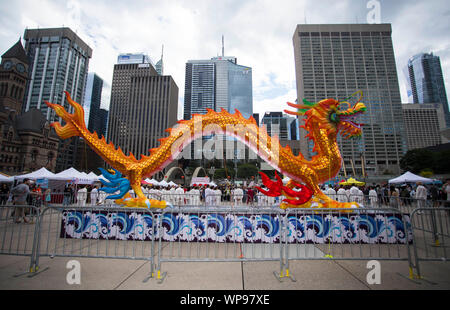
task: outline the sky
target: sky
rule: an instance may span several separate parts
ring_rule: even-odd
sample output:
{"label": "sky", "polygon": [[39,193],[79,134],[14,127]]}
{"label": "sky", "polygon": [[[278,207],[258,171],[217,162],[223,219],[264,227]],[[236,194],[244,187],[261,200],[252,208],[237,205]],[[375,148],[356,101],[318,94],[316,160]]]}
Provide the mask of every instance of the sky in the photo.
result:
{"label": "sky", "polygon": [[[161,58],[161,49],[164,44],[164,74],[172,76],[179,89],[179,119],[183,114],[185,65],[188,60],[209,59],[221,54],[223,34],[225,45],[225,56],[236,56],[238,64],[251,67],[253,72],[253,111],[261,115],[269,111],[281,111],[286,108],[286,102],[293,102],[297,98],[292,38],[297,24],[330,24],[380,22],[392,24],[392,36],[400,89],[403,103],[408,103],[406,77],[403,71],[410,57],[423,52],[431,52],[440,57],[447,91],[450,87],[450,7],[447,0],[320,0],[221,0],[138,0],[134,1],[104,0],[20,0],[10,1],[0,0],[0,53],[4,53],[23,35],[26,28],[71,27],[94,51],[89,63],[89,72],[95,72],[105,81],[102,96],[102,108],[109,108],[113,67],[120,53],[147,53],[155,64]],[[380,14],[375,16],[373,3],[379,3]]]}

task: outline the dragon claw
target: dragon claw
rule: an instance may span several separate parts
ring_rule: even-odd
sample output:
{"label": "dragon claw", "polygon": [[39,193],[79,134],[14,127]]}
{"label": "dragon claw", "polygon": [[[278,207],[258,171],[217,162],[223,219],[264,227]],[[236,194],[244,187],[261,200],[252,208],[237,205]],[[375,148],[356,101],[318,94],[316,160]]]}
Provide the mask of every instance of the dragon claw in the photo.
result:
{"label": "dragon claw", "polygon": [[140,208],[148,208],[146,209],[154,208],[163,209],[170,205],[164,201],[155,200],[153,199],[149,199],[145,197],[142,197],[132,198],[127,194],[126,196],[120,199],[116,199],[115,202],[117,204],[125,206],[123,207]]}

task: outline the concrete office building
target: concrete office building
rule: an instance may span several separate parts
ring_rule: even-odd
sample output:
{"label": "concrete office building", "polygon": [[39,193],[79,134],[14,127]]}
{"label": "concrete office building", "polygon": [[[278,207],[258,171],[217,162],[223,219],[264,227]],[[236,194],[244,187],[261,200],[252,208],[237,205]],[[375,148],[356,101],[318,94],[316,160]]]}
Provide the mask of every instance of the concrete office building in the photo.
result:
{"label": "concrete office building", "polygon": [[[342,100],[359,90],[363,91],[364,97],[362,101],[367,105],[367,111],[364,115],[359,117],[358,122],[364,123],[362,139],[345,140],[338,136],[338,140],[345,167],[347,173],[357,175],[379,175],[385,173],[391,173],[396,174],[400,172],[399,161],[407,150],[405,129],[402,116],[402,107],[391,35],[391,24],[331,24],[317,25],[303,24],[296,27],[293,37],[298,102],[305,99],[314,103],[326,98],[331,98]],[[300,134],[303,152],[311,156],[312,146],[304,139],[305,133],[302,129]]]}
{"label": "concrete office building", "polygon": [[406,130],[408,146],[408,150],[417,149],[438,145],[443,143],[443,140],[441,136],[441,130],[445,128],[445,117],[442,105],[440,104],[402,104],[403,112],[403,116]]}
{"label": "concrete office building", "polygon": [[159,76],[152,64],[144,63],[115,64],[114,67],[108,125],[108,140],[114,143],[116,147],[120,146],[125,154],[132,153],[139,159],[140,154],[149,155],[149,149],[159,146],[159,139],[167,136],[166,129],[175,125],[177,121],[178,99],[178,88],[171,76]]}

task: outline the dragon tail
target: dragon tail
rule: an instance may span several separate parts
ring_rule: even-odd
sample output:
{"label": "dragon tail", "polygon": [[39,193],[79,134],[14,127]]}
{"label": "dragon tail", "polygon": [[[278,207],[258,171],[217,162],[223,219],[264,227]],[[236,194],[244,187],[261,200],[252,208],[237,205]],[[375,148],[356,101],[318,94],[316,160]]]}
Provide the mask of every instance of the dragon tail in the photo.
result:
{"label": "dragon tail", "polygon": [[107,144],[104,137],[99,139],[96,132],[93,133],[88,130],[84,121],[84,111],[82,106],[71,98],[69,93],[65,90],[66,97],[68,102],[74,109],[74,113],[72,114],[66,111],[61,105],[55,104],[45,101],[46,105],[55,110],[56,114],[62,118],[67,123],[63,126],[58,122],[53,122],[51,125],[55,130],[58,136],[62,139],[67,139],[76,136],[82,137],[93,150],[98,154],[109,164],[114,167],[114,166],[123,173],[126,169],[127,165],[134,164],[138,161],[132,153],[128,156],[123,153],[120,147],[116,149],[113,143]]}

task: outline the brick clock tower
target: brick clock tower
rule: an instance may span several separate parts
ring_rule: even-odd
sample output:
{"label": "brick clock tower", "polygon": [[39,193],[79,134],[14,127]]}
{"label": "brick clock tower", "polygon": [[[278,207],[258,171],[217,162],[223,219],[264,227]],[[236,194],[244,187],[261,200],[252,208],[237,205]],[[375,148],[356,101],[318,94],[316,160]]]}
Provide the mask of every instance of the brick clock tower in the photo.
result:
{"label": "brick clock tower", "polygon": [[2,59],[0,67],[0,109],[9,114],[12,112],[17,115],[22,112],[22,105],[28,77],[28,67],[29,61],[20,40],[2,55]]}

